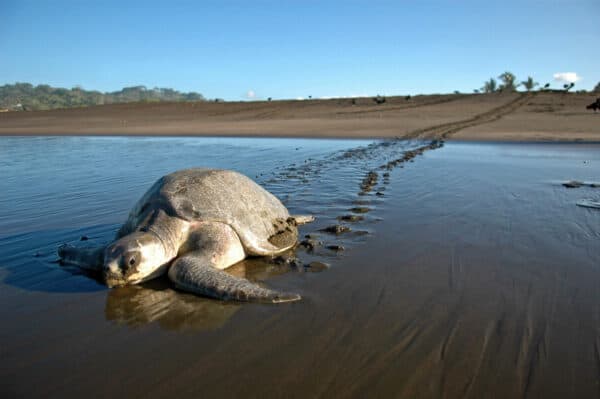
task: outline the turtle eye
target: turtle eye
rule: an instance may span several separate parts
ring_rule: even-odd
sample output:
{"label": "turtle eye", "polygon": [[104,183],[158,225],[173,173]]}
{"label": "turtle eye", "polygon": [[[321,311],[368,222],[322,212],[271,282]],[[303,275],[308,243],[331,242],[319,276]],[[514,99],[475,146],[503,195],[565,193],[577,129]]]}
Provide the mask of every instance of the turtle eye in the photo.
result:
{"label": "turtle eye", "polygon": [[140,258],[140,254],[137,252],[132,252],[134,253],[129,253],[124,255],[122,259],[122,267],[124,270],[128,270],[138,265]]}

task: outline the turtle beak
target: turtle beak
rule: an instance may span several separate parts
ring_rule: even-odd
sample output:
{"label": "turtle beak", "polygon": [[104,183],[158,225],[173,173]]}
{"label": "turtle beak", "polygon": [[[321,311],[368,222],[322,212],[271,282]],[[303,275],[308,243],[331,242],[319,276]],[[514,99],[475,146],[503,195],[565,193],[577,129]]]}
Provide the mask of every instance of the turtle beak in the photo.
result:
{"label": "turtle beak", "polygon": [[103,273],[103,279],[106,285],[110,288],[126,285],[126,281],[117,264],[110,264],[104,266]]}
{"label": "turtle beak", "polygon": [[105,279],[105,283],[109,289],[110,288],[125,286],[126,284],[124,281],[115,279]]}
{"label": "turtle beak", "polygon": [[126,282],[122,279],[119,278],[119,276],[105,275],[104,278],[105,284],[106,284],[108,288],[112,288],[126,285]]}

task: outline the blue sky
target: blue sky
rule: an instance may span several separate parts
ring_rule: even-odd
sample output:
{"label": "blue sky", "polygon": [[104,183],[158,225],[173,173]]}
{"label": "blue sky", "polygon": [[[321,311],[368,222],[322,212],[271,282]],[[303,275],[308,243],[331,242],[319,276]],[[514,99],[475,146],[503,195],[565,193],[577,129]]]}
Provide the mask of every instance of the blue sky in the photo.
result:
{"label": "blue sky", "polygon": [[134,85],[169,87],[185,91],[197,91],[209,98],[246,99],[250,90],[257,98],[281,98],[351,96],[355,95],[469,92],[482,86],[484,80],[508,70],[523,80],[530,74],[538,82],[560,87],[564,83],[552,79],[556,72],[575,72],[580,79],[575,88],[590,90],[600,81],[600,1],[487,1],[471,2],[449,1],[260,1],[96,1],[46,1],[0,0],[0,84],[22,82],[111,91]]}

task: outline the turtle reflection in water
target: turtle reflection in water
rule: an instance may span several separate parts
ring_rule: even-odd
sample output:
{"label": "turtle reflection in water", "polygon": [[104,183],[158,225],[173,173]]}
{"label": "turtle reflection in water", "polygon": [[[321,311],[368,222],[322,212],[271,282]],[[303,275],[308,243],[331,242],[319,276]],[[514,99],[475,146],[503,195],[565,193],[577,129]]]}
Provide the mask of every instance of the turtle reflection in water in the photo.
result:
{"label": "turtle reflection in water", "polygon": [[216,301],[193,295],[178,292],[172,289],[164,279],[156,279],[143,286],[137,285],[129,285],[116,290],[112,290],[107,294],[105,309],[105,316],[107,320],[134,328],[155,322],[163,329],[173,331],[208,331],[218,329],[238,311],[240,304],[230,302]]}
{"label": "turtle reflection in water", "polygon": [[[170,281],[163,276],[147,282],[142,285],[129,285],[108,291],[105,306],[105,315],[106,319],[115,323],[133,328],[141,327],[148,324],[156,324],[162,329],[169,331],[191,332],[210,331],[216,330],[223,326],[241,307],[240,303],[229,301],[217,301],[191,294],[180,292],[173,289]],[[244,260],[229,268],[226,272],[239,278],[246,278],[252,281],[263,281],[290,272],[299,272],[296,268],[275,264],[272,260],[259,257],[253,257]]]}
{"label": "turtle reflection in water", "polygon": [[218,299],[277,303],[299,300],[300,295],[275,291],[222,271],[249,256],[267,256],[284,252],[296,244],[298,236],[297,225],[312,221],[312,216],[290,216],[284,205],[273,195],[247,177],[234,171],[198,168],[179,171],[160,178],[142,197],[131,211],[128,219],[118,232],[116,241],[106,247],[78,248],[64,244],[57,252],[63,262],[72,263],[82,268],[101,272],[104,280],[109,287],[137,284],[167,273],[177,289]]}

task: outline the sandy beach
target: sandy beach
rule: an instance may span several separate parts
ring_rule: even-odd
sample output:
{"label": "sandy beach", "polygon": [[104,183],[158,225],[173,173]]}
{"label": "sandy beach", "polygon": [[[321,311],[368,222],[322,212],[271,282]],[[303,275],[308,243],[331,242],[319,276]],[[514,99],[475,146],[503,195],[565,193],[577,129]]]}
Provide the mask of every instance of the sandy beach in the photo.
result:
{"label": "sandy beach", "polygon": [[[378,106],[371,99],[296,101],[237,103],[188,103],[116,105],[54,111],[0,113],[0,134],[26,137],[0,137],[0,167],[5,177],[0,183],[0,302],[0,319],[7,321],[0,334],[0,392],[11,397],[199,397],[296,398],[317,397],[479,398],[484,397],[597,397],[600,390],[600,300],[599,239],[600,212],[575,205],[583,198],[598,198],[599,144],[600,138],[600,116],[584,108],[594,98],[592,94],[517,93],[513,94],[398,97]],[[301,227],[300,237],[310,236],[314,247],[299,245],[289,256],[301,266],[253,257],[232,267],[229,272],[270,287],[301,294],[302,301],[280,305],[242,304],[202,298],[175,290],[166,278],[131,287],[110,289],[75,269],[56,264],[56,248],[62,243],[103,243],[111,240],[133,204],[155,179],[170,171],[193,166],[223,167],[242,171],[272,191],[295,213],[316,215],[317,221]],[[284,139],[174,136],[288,136]],[[351,229],[339,235],[326,232],[331,225],[343,225]],[[318,140],[293,138],[306,136],[321,138],[365,138],[369,140]],[[567,188],[561,183],[571,180],[588,182],[578,188]],[[423,140],[372,140],[376,138],[443,139],[448,142]],[[518,141],[522,143],[493,143],[484,141]],[[322,268],[306,267],[316,260]]]}
{"label": "sandy beach", "polygon": [[600,1],[407,2],[279,1],[92,2],[59,0],[50,2],[7,1],[0,10],[0,399],[24,398],[265,399],[531,399],[600,398],[600,54],[598,50]]}
{"label": "sandy beach", "polygon": [[[600,365],[600,252],[598,247],[600,212],[575,205],[580,198],[598,198],[598,187],[566,188],[560,183],[566,180],[598,181],[600,144],[473,143],[451,142],[413,156],[416,142],[194,138],[158,137],[3,137],[0,221],[0,319],[4,321],[0,334],[0,386],[5,397],[245,397],[250,398],[363,397],[433,398],[534,397],[598,397]],[[301,238],[310,233],[316,247],[299,246],[294,253],[303,264],[317,260],[329,264],[329,268],[293,267],[256,257],[235,265],[230,272],[270,287],[302,294],[303,301],[277,305],[243,304],[208,299],[175,290],[166,278],[136,286],[110,289],[73,268],[56,264],[56,248],[63,242],[85,245],[110,241],[134,202],[163,171],[198,164],[242,169],[278,195],[294,213],[313,213],[318,220],[301,227]],[[337,235],[322,231],[323,227],[341,223],[352,231]],[[364,185],[370,172],[377,173],[371,188]],[[341,215],[362,216],[356,220],[340,221]],[[344,251],[328,249],[332,245],[342,246]]]}
{"label": "sandy beach", "polygon": [[186,135],[373,138],[386,137],[413,138],[440,138],[466,140],[555,141],[600,141],[600,115],[584,108],[599,96],[592,93],[533,92],[528,93],[456,94],[403,97],[388,97],[385,103],[377,104],[370,98],[343,99],[288,101],[156,103],[119,104],[47,111],[0,113],[0,135]]}

